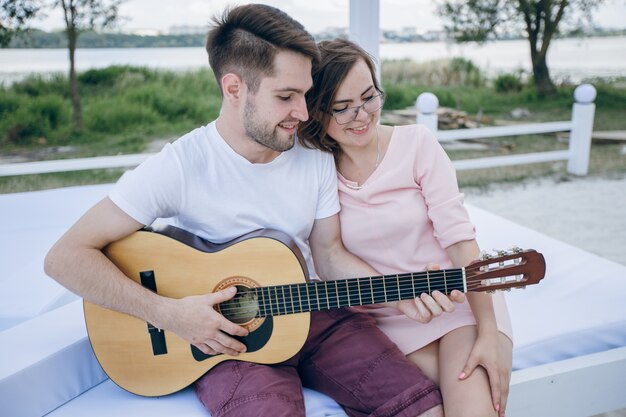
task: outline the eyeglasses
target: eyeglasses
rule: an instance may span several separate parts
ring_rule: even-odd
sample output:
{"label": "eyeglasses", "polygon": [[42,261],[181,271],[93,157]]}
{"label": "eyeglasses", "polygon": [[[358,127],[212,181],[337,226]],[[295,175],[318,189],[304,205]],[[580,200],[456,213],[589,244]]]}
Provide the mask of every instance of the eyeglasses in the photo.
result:
{"label": "eyeglasses", "polygon": [[355,120],[361,108],[367,113],[370,114],[375,112],[382,108],[384,101],[384,95],[383,91],[378,94],[370,97],[364,101],[362,105],[347,108],[339,111],[331,110],[330,113],[335,119],[337,123],[341,125],[349,123]]}

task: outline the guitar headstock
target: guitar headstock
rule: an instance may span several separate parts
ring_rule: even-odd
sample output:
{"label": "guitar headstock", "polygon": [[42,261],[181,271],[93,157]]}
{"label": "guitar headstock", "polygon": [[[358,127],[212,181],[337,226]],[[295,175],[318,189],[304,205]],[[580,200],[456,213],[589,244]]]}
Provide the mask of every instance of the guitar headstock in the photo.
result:
{"label": "guitar headstock", "polygon": [[465,268],[467,287],[468,291],[486,291],[490,292],[536,284],[545,277],[545,260],[542,254],[534,250],[523,250],[519,248],[514,248],[508,251],[496,251],[496,256],[484,254],[480,260],[474,262]]}

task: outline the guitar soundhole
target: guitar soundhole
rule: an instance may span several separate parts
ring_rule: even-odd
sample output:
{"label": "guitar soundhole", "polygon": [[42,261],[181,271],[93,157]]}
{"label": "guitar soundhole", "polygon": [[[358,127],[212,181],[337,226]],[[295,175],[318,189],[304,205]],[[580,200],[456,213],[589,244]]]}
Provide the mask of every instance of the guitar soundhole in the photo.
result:
{"label": "guitar soundhole", "polygon": [[242,325],[250,322],[255,318],[259,311],[258,299],[255,291],[247,287],[236,285],[237,293],[233,299],[224,302],[219,305],[220,312],[229,320],[237,324]]}
{"label": "guitar soundhole", "polygon": [[234,286],[237,288],[237,294],[231,299],[219,304],[216,308],[224,317],[233,322],[244,327],[251,332],[257,329],[263,322],[266,318],[258,316],[259,310],[259,302],[257,292],[253,289],[259,287],[257,283],[249,278],[238,276],[226,279],[219,283],[215,289],[217,291]]}

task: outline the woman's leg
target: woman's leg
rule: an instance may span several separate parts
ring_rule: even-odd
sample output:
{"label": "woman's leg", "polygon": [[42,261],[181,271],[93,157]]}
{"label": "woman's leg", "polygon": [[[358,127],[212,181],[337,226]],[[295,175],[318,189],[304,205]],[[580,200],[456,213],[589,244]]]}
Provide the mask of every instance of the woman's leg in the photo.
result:
{"label": "woman's leg", "polygon": [[[406,356],[421,369],[424,374],[440,386],[444,402],[445,417],[478,416],[497,416],[492,403],[490,387],[486,372],[482,367],[478,367],[472,374],[472,376],[463,381],[458,380],[458,376],[463,368],[476,339],[476,326],[464,326],[449,333],[440,339]],[[503,334],[499,333],[500,349],[502,360],[507,362],[510,369],[512,361],[512,345],[510,339]]]}
{"label": "woman's leg", "polygon": [[[439,352],[440,386],[444,402],[445,417],[463,417],[467,416],[494,417],[498,415],[493,404],[488,375],[483,367],[478,366],[469,377],[464,380],[459,380],[458,376],[465,365],[477,336],[477,326],[464,326],[448,333],[440,339]],[[512,345],[510,339],[499,332],[500,360],[508,363],[510,370],[512,359]]]}
{"label": "woman's leg", "polygon": [[439,340],[436,340],[428,345],[407,355],[407,358],[417,365],[418,368],[430,379],[435,382],[436,385],[440,386],[439,369]]}

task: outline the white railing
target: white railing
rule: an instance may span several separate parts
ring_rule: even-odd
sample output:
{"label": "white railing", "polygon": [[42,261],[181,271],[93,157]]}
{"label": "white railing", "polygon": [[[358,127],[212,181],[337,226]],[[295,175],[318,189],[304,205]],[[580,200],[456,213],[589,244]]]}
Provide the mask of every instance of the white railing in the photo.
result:
{"label": "white railing", "polygon": [[[472,169],[567,160],[567,172],[583,176],[588,174],[589,158],[595,107],[596,90],[591,84],[584,84],[577,87],[574,93],[575,100],[570,121],[555,122],[509,126],[437,131],[437,115],[438,99],[433,93],[422,93],[415,102],[418,109],[417,122],[427,125],[436,135],[440,142],[475,139],[570,131],[569,146],[568,150],[480,158],[452,161],[457,170]],[[152,154],[131,154],[125,155],[5,164],[0,164],[0,176],[9,176],[110,168],[130,168],[138,165]]]}
{"label": "white railing", "polygon": [[567,160],[567,171],[572,174],[583,176],[588,174],[591,139],[595,110],[596,89],[591,84],[582,84],[574,90],[574,101],[571,121],[552,122],[509,126],[439,131],[437,127],[438,118],[437,114],[438,98],[433,94],[428,92],[420,94],[416,101],[416,106],[418,111],[417,122],[428,126],[436,135],[440,142],[512,136],[561,132],[570,132],[568,150],[479,158],[453,161],[455,168],[461,170],[536,163]]}
{"label": "white railing", "polygon": [[129,154],[125,155],[107,156],[54,160],[5,164],[0,164],[0,176],[8,176],[34,174],[75,171],[96,169],[119,168],[131,168],[136,166],[153,154]]}

